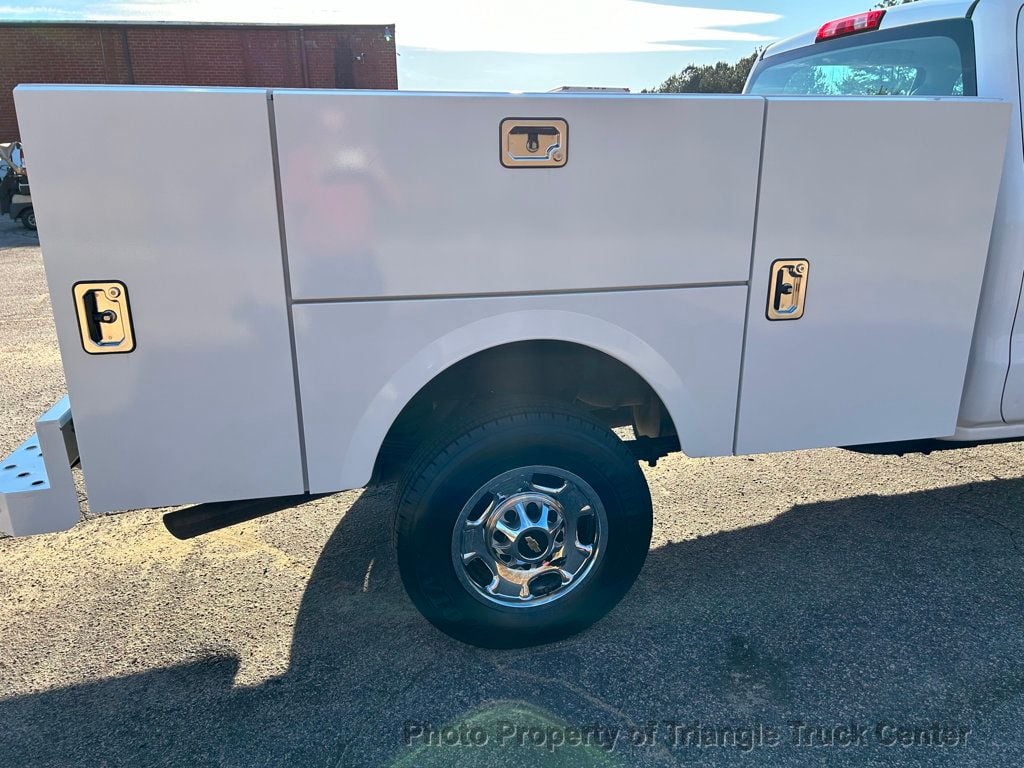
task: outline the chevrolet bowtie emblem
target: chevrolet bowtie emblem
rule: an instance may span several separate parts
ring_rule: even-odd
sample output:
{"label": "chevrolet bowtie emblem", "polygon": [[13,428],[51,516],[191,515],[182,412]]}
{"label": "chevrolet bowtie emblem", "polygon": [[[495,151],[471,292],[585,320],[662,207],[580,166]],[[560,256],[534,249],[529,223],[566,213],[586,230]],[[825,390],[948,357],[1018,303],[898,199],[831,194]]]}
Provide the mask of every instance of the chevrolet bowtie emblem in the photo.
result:
{"label": "chevrolet bowtie emblem", "polygon": [[540,554],[542,550],[537,541],[533,537],[527,536],[525,540],[530,549],[536,554]]}

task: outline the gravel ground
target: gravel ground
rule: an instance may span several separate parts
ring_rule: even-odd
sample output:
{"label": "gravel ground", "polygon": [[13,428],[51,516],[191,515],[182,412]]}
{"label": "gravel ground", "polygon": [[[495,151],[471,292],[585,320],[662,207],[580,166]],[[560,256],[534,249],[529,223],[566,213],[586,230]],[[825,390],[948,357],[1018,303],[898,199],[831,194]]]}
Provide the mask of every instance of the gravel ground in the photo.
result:
{"label": "gravel ground", "polygon": [[[518,653],[482,651],[452,642],[420,619],[400,588],[387,522],[392,488],[336,495],[184,542],[168,535],[158,510],[86,519],[67,533],[0,541],[0,766],[83,766],[672,765],[699,761],[713,765],[1024,765],[1024,585],[1020,512],[1024,486],[1024,449],[1008,444],[902,456],[868,456],[839,450],[718,460],[668,459],[649,472],[657,523],[652,553],[636,587],[614,613],[577,639]],[[30,432],[32,419],[59,397],[63,384],[37,241],[5,222],[0,228],[0,454],[11,450]]]}

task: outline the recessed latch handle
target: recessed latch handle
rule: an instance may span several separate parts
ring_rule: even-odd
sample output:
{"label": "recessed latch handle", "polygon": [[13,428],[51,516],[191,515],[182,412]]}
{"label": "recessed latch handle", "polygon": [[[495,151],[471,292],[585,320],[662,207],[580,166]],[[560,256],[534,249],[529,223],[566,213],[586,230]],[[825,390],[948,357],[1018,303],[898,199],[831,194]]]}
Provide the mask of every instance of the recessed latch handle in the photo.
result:
{"label": "recessed latch handle", "polygon": [[559,168],[565,165],[567,161],[568,124],[564,119],[556,118],[539,119],[515,118],[508,118],[502,121],[500,129],[501,153],[501,164],[507,168]]}
{"label": "recessed latch handle", "polygon": [[804,312],[809,262],[803,259],[795,260],[778,260],[772,264],[771,269],[767,318],[772,321],[802,319]]}
{"label": "recessed latch handle", "polygon": [[73,290],[83,349],[90,354],[128,353],[134,350],[135,344],[126,285],[118,281],[101,282],[83,282],[75,284]]}

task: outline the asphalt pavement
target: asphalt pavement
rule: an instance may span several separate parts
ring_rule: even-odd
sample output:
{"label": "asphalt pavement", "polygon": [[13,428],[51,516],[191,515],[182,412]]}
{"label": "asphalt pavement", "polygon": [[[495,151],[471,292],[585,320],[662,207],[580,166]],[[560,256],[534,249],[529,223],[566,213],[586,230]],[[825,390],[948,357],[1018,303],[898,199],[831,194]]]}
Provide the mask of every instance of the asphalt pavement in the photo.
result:
{"label": "asphalt pavement", "polygon": [[[422,621],[402,591],[392,552],[390,522],[393,489],[386,486],[332,496],[185,541],[168,534],[162,509],[93,517],[64,533],[0,541],[0,766],[470,766],[863,765],[1018,766],[1024,763],[1024,563],[1021,510],[1024,493],[1024,448],[1005,444],[905,455],[868,455],[839,450],[708,460],[671,457],[647,472],[655,504],[655,541],[639,583],[613,613],[577,638],[539,649],[497,652],[464,647]],[[16,447],[64,388],[37,239],[5,222],[0,227],[0,455]]]}

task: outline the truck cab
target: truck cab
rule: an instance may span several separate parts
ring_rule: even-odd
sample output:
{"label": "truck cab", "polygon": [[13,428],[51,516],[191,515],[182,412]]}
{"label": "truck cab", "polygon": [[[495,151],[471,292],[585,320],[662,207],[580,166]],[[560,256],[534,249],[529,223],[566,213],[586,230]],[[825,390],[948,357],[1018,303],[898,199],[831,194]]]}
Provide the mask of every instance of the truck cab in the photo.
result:
{"label": "truck cab", "polygon": [[[1020,107],[1024,41],[1024,5],[1018,0],[924,0],[889,9],[880,9],[839,20],[767,47],[752,71],[745,89],[746,94],[767,96],[882,97],[978,97],[1002,100],[1014,106],[999,198],[956,432],[950,439],[969,442],[1024,436],[1024,335],[1022,285],[1024,278],[1024,150]],[[882,132],[864,138],[863,150],[870,155],[871,144],[888,140]],[[879,209],[899,212],[902,200],[879,199]],[[976,150],[966,142],[961,151],[970,153]]]}

